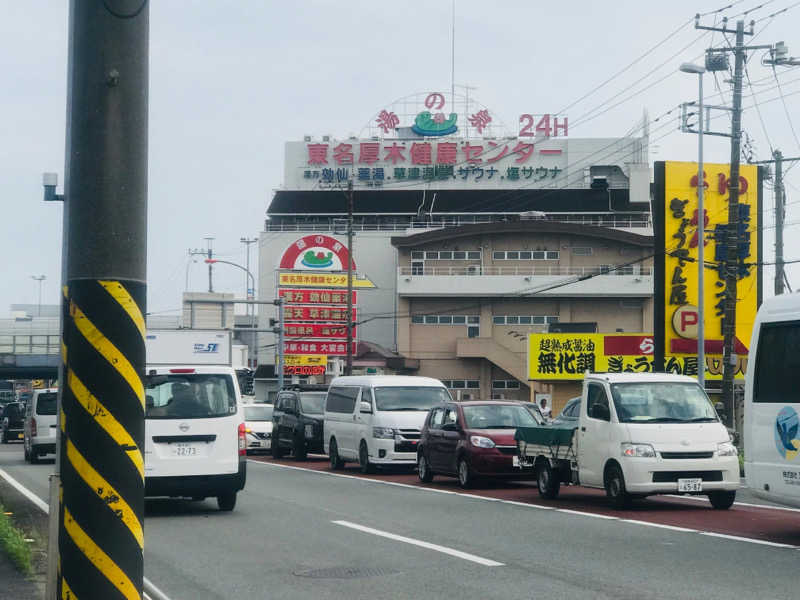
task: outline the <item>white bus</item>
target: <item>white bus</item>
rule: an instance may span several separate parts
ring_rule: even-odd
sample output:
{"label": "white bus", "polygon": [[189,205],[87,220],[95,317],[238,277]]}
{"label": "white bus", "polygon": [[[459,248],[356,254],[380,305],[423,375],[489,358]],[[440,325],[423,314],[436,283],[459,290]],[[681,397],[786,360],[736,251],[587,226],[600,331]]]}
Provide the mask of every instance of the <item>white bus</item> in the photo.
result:
{"label": "white bus", "polygon": [[800,294],[787,294],[765,300],[759,309],[752,334],[745,389],[744,434],[745,473],[748,487],[759,497],[782,504],[800,507]]}

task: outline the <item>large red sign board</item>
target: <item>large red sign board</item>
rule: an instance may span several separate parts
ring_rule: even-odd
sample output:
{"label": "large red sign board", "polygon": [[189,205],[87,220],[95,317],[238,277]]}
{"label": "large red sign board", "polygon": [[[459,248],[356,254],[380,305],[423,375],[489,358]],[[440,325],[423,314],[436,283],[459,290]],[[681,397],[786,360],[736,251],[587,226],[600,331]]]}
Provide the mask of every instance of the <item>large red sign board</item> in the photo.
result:
{"label": "large red sign board", "polygon": [[[284,341],[284,354],[296,355],[297,354],[324,354],[330,356],[345,356],[347,353],[347,345],[345,341],[306,340],[301,341]],[[357,342],[352,342],[352,355],[357,354]]]}
{"label": "large red sign board", "polygon": [[[285,336],[290,338],[294,337],[315,338],[347,338],[347,328],[345,324],[340,324],[300,323],[289,322],[285,324]],[[353,327],[353,337],[356,337],[356,327]]]}
{"label": "large red sign board", "polygon": [[[340,289],[304,289],[278,288],[279,297],[286,299],[287,304],[347,304],[347,292]],[[356,304],[357,295],[356,291],[352,291],[352,304]]]}

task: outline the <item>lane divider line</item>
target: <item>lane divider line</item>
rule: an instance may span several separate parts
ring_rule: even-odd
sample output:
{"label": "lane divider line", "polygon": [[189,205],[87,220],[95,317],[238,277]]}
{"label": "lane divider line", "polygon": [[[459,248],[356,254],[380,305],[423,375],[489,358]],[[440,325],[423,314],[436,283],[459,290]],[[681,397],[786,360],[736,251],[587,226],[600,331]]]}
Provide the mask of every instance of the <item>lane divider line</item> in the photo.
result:
{"label": "lane divider line", "polygon": [[505,564],[451,548],[416,539],[403,536],[342,520],[337,520],[332,523],[370,534],[404,543],[413,545],[432,550],[479,564],[485,566],[493,567],[502,566]]}
{"label": "lane divider line", "polygon": [[[737,501],[738,502],[734,502],[734,506],[741,506],[759,508],[765,509],[800,513],[800,509],[788,507],[768,505],[764,505]],[[693,496],[670,494],[666,494],[663,496],[667,497],[706,503],[710,504],[710,502],[707,498],[698,496]]]}
{"label": "lane divider line", "polygon": [[[38,508],[46,514],[49,514],[49,505],[38,497],[35,493],[29,490],[2,468],[0,468],[0,476],[16,490],[30,501]],[[146,578],[144,578],[144,585],[150,592],[154,594],[154,598],[148,595],[148,591],[143,592],[144,600],[169,600],[168,596],[156,587]]]}
{"label": "lane divider line", "polygon": [[[691,533],[780,548],[800,550],[800,546],[786,544],[753,538],[724,534],[701,530],[619,517],[582,511],[487,497],[474,494],[464,493],[376,479],[326,471],[320,471],[313,469],[248,459],[248,462],[259,464],[266,466],[307,472],[317,474],[406,488],[422,491],[453,495],[485,501],[517,506],[529,509],[550,510],[561,513],[606,520],[614,520],[625,523],[670,530],[678,532]],[[774,508],[755,505],[761,508]]]}

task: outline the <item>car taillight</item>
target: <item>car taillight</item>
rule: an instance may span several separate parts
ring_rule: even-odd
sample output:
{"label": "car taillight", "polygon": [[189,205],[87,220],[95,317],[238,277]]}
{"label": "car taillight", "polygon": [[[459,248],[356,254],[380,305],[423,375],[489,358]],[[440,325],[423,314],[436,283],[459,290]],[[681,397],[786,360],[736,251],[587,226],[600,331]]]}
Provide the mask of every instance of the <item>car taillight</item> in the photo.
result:
{"label": "car taillight", "polygon": [[238,444],[239,456],[246,456],[246,428],[244,423],[240,423],[238,427]]}
{"label": "car taillight", "polygon": [[37,425],[36,420],[35,418],[31,418],[31,436],[34,437],[37,435]]}

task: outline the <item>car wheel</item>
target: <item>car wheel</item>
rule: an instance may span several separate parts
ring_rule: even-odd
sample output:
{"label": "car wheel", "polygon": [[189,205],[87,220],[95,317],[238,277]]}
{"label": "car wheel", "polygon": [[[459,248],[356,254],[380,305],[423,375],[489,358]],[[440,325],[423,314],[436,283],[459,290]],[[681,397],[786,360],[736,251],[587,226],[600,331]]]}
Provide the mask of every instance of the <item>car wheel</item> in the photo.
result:
{"label": "car wheel", "polygon": [[30,462],[30,452],[29,450],[27,441],[23,441],[24,451],[24,459],[26,462]]}
{"label": "car wheel", "polygon": [[237,492],[228,492],[217,496],[217,501],[219,510],[228,512],[233,510],[235,508],[237,497]]}
{"label": "car wheel", "polygon": [[32,464],[38,464],[39,462],[39,454],[38,450],[35,445],[34,447],[32,444],[29,454],[30,462]]}
{"label": "car wheel", "polygon": [[458,478],[460,486],[465,489],[469,489],[475,485],[474,477],[468,464],[466,459],[462,457],[458,460],[457,470]]}
{"label": "car wheel", "polygon": [[559,495],[560,487],[560,481],[558,475],[554,470],[548,460],[540,460],[537,469],[537,486],[540,496],[547,499],[554,499]]}
{"label": "car wheel", "polygon": [[0,443],[7,444],[8,444],[8,440],[7,433],[4,429],[0,429]]}
{"label": "car wheel", "polygon": [[709,500],[713,508],[717,510],[726,510],[730,508],[735,501],[736,491],[719,491],[709,492],[708,495]]}
{"label": "car wheel", "polygon": [[621,469],[618,465],[613,465],[608,468],[605,480],[605,487],[607,496],[610,500],[614,508],[620,510],[628,508],[631,503],[631,495],[626,491],[624,476]]}
{"label": "car wheel", "polygon": [[424,451],[420,450],[418,454],[417,466],[419,479],[424,483],[430,483],[433,479],[434,475],[429,466],[427,459],[424,454]]}
{"label": "car wheel", "polygon": [[307,456],[307,451],[305,441],[301,436],[296,436],[293,443],[293,452],[295,460],[306,460]]}
{"label": "car wheel", "polygon": [[329,448],[330,468],[333,470],[341,470],[344,466],[344,461],[340,457],[338,453],[338,447],[335,438],[332,438],[330,442]]}
{"label": "car wheel", "polygon": [[283,455],[283,449],[280,447],[279,438],[273,435],[271,450],[272,457],[276,459],[280,459]]}
{"label": "car wheel", "polygon": [[360,470],[362,474],[370,474],[374,472],[374,466],[370,463],[368,453],[368,448],[366,442],[362,440],[359,450],[359,464]]}

